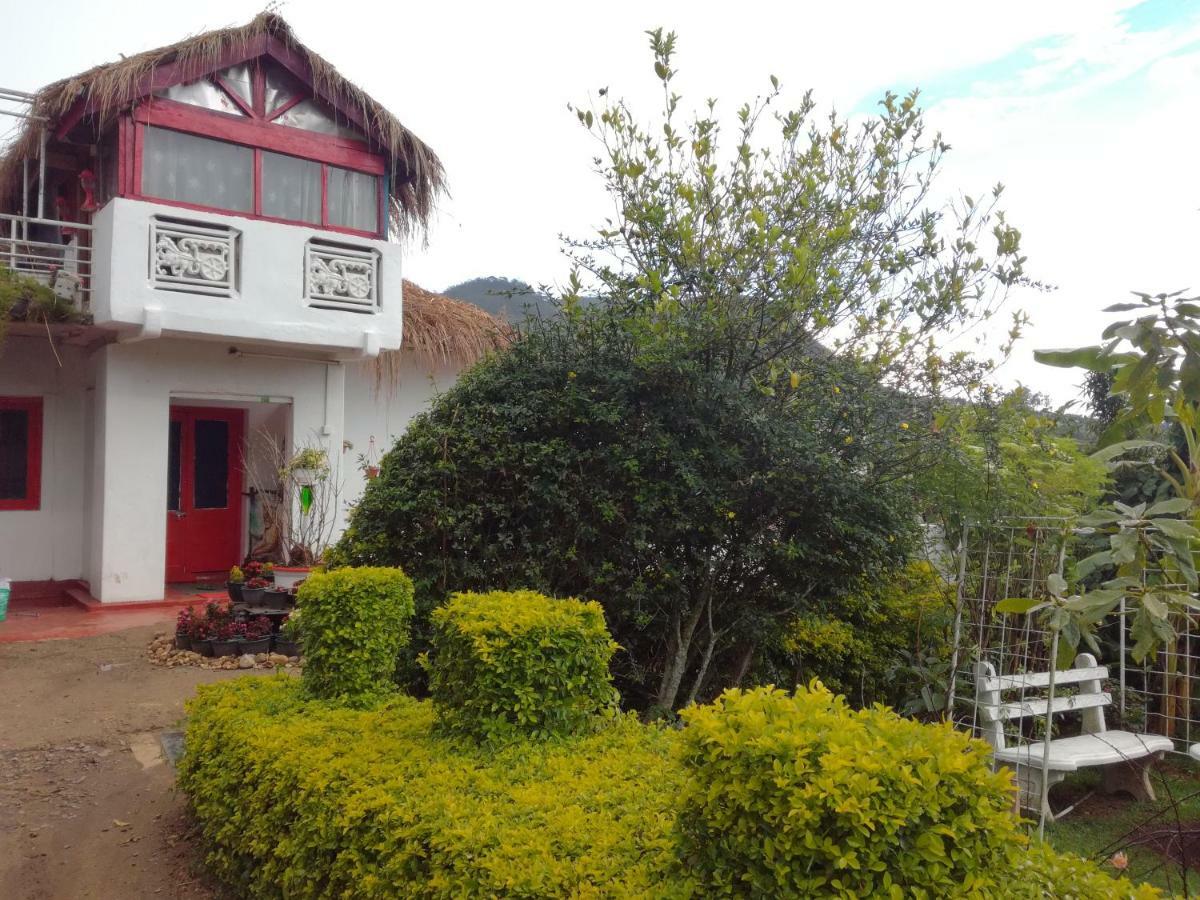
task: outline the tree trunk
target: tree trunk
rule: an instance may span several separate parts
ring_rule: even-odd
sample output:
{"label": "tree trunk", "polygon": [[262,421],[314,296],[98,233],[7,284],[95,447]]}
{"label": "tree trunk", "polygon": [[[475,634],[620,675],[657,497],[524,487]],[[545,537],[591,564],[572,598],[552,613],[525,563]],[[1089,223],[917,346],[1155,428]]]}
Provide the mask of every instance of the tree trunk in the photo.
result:
{"label": "tree trunk", "polygon": [[731,682],[731,686],[736,687],[741,687],[742,683],[746,676],[753,662],[756,649],[756,645],[754,641],[749,641],[743,647],[737,658],[735,665]]}
{"label": "tree trunk", "polygon": [[715,648],[718,636],[714,630],[712,620],[712,599],[710,595],[706,605],[706,615],[709,638],[704,651],[699,669],[683,706],[691,706],[696,702],[696,698],[706,676]]}
{"label": "tree trunk", "polygon": [[685,673],[696,628],[705,607],[705,603],[699,603],[681,627],[679,612],[673,614],[673,632],[670,643],[667,664],[664,670],[655,704],[662,709],[673,712],[683,677]]}

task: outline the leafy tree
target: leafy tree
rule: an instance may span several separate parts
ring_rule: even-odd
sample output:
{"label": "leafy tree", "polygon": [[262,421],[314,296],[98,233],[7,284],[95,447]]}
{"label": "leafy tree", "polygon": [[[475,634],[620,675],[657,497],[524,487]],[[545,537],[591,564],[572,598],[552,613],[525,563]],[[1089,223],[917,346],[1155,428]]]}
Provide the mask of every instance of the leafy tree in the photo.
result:
{"label": "leafy tree", "polygon": [[914,95],[885,97],[878,116],[855,130],[836,116],[818,122],[809,95],[794,109],[773,114],[773,135],[762,134],[781,94],[774,78],[769,95],[738,110],[733,146],[724,143],[714,100],[685,124],[673,82],[674,35],[653,31],[649,39],[664,101],[661,121],[644,127],[627,104],[602,93],[598,106],[576,110],[601,147],[596,167],[616,210],[591,239],[565,242],[574,266],[560,317],[531,319],[514,348],[470,373],[400,440],[367,490],[339,552],[346,561],[404,564],[426,605],[456,589],[528,588],[601,600],[624,653],[617,678],[631,704],[669,708],[745,676],[777,644],[781,623],[823,608],[883,577],[903,559],[913,523],[912,482],[940,440],[935,409],[939,396],[982,384],[987,364],[938,351],[935,338],[993,315],[1011,285],[1026,281],[1019,235],[998,209],[999,186],[985,203],[970,198],[936,209],[927,202],[948,145],[926,129]]}
{"label": "leafy tree", "polygon": [[669,708],[732,679],[743,646],[860,581],[863,572],[884,572],[901,560],[912,522],[902,482],[874,482],[845,421],[871,412],[850,398],[831,408],[826,385],[814,376],[787,390],[798,414],[781,415],[780,398],[735,388],[704,373],[640,361],[636,343],[605,312],[545,323],[505,353],[474,369],[413,424],[383,460],[381,475],[369,485],[335,556],[338,561],[377,565],[403,561],[426,611],[452,591],[524,588],[600,601],[620,647],[614,673],[629,705]]}
{"label": "leafy tree", "polygon": [[[1113,614],[1123,599],[1132,613],[1133,656],[1139,662],[1160,646],[1174,647],[1178,622],[1197,607],[1194,595],[1199,585],[1194,547],[1200,527],[1200,403],[1200,298],[1183,298],[1180,293],[1151,295],[1138,292],[1136,301],[1109,306],[1106,311],[1138,314],[1135,318],[1118,320],[1103,330],[1103,344],[1076,349],[1039,351],[1037,358],[1048,365],[1080,367],[1112,377],[1110,393],[1121,400],[1121,408],[1102,437],[1097,459],[1114,460],[1145,451],[1156,452],[1163,461],[1157,472],[1172,488],[1173,497],[1134,504],[1115,501],[1110,509],[1096,511],[1082,521],[1107,533],[1108,546],[1077,563],[1076,574],[1082,580],[1095,571],[1116,571],[1098,589],[1068,595],[1068,584],[1056,576],[1048,600],[1040,604],[1013,601],[1005,608],[1044,612],[1049,627],[1060,637],[1060,661],[1067,659],[1081,639],[1095,647],[1094,626]],[[1127,436],[1149,429],[1161,432],[1165,423],[1172,424],[1183,444],[1182,452],[1157,440]],[[1168,652],[1169,672],[1176,654]]]}

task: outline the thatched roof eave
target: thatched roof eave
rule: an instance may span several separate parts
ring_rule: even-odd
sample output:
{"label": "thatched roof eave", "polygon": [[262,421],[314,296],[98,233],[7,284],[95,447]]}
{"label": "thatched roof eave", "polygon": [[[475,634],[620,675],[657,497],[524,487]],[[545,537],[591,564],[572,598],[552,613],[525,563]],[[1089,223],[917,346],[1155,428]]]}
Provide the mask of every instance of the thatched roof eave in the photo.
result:
{"label": "thatched roof eave", "polygon": [[425,228],[433,213],[436,199],[445,189],[445,172],[437,155],[378,102],[341,75],[329,62],[300,43],[286,21],[274,12],[262,12],[246,25],[205,32],[171,45],[98,66],[46,86],[36,93],[30,115],[15,141],[0,160],[0,196],[11,195],[19,184],[22,160],[37,158],[40,138],[38,120],[45,121],[51,134],[81,100],[100,120],[107,120],[147,95],[148,80],[158,68],[172,64],[190,81],[213,68],[229,53],[248,48],[256,41],[272,37],[304,63],[310,72],[314,92],[341,110],[353,110],[363,123],[369,139],[388,155],[391,163],[390,196],[393,220],[402,233]]}

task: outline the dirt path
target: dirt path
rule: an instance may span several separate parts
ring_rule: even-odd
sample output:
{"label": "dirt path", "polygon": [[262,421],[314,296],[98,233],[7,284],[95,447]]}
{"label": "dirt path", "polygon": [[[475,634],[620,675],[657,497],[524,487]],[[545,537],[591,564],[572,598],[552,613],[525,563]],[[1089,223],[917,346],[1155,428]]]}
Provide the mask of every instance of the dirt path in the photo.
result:
{"label": "dirt path", "polygon": [[137,898],[212,898],[217,896],[197,873],[195,853],[187,838],[182,799],[173,788],[173,771],[160,755],[159,734],[180,722],[184,703],[198,684],[238,676],[237,672],[155,667],[144,659],[145,647],[160,627],[152,626],[77,640],[0,645],[0,898],[7,900],[133,900]]}

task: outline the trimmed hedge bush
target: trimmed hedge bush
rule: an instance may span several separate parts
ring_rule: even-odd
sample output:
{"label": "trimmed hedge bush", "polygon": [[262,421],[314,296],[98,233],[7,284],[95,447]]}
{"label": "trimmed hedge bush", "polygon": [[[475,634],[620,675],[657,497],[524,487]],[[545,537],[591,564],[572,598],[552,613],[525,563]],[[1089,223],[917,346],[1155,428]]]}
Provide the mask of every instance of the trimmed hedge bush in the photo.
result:
{"label": "trimmed hedge bush", "polygon": [[986,889],[996,873],[1011,870],[1024,846],[1011,811],[1010,776],[988,770],[988,747],[949,727],[920,725],[881,707],[856,712],[816,682],[792,695],[773,688],[723,694],[714,705],[685,710],[681,739],[683,762],[690,776],[679,819],[684,852],[716,893],[779,896],[847,892],[856,896],[887,896],[898,888],[907,896],[916,891],[935,896]]}
{"label": "trimmed hedge bush", "polygon": [[303,684],[312,697],[354,704],[366,703],[376,696],[392,692],[396,656],[409,639],[409,624],[413,611],[413,585],[407,575],[398,568],[364,568],[343,569],[310,575],[300,587],[296,600],[304,621],[304,646],[306,663],[303,673]]}
{"label": "trimmed hedge bush", "polygon": [[456,594],[433,614],[432,650],[427,662],[431,697],[440,722],[447,731],[485,740],[505,739],[519,733],[539,737],[572,734],[584,729],[600,711],[616,706],[617,695],[611,685],[608,664],[617,646],[609,636],[600,604],[569,599],[553,599],[532,591]]}
{"label": "trimmed hedge bush", "polygon": [[436,732],[432,704],[397,695],[368,711],[306,699],[293,680],[283,677],[245,678],[202,687],[189,706],[186,752],[179,767],[179,782],[189,797],[209,848],[208,864],[243,897],[301,900],[340,897],[367,900],[418,897],[688,897],[686,886],[671,883],[673,803],[683,775],[670,761],[673,734],[620,716],[601,732],[567,742],[516,743],[495,752]]}
{"label": "trimmed hedge bush", "polygon": [[[1092,863],[1027,844],[1011,817],[996,814],[1009,799],[1004,780],[985,771],[981,746],[939,728],[903,722],[884,712],[856,714],[817,690],[792,699],[771,692],[726,695],[717,706],[688,713],[691,723],[681,731],[642,725],[621,715],[593,734],[559,741],[519,741],[494,749],[438,733],[431,703],[396,696],[363,710],[309,698],[293,678],[247,677],[202,687],[190,703],[185,755],[178,771],[208,845],[210,865],[243,896],[256,898],[388,900],[413,897],[599,897],[696,898],[725,895],[795,897],[825,896],[1155,898],[1160,892],[1108,876]],[[756,856],[750,834],[762,827]],[[790,827],[788,813],[810,825]]]}

